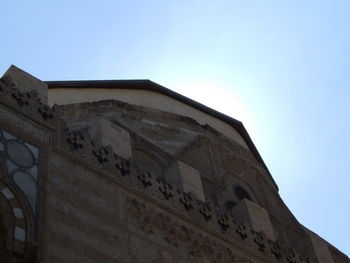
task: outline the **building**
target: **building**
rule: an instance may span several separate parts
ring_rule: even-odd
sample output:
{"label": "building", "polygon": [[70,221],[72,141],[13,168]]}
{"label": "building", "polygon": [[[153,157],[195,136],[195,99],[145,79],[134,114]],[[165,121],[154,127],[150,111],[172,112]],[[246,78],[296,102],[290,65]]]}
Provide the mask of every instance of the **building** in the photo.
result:
{"label": "building", "polygon": [[274,262],[297,263],[349,263],[349,258],[330,244],[300,224],[284,204],[278,193],[278,188],[242,123],[147,80],[93,81],[73,81],[43,82],[12,65],[0,81],[0,262],[29,262],[140,263],[193,263],[197,262],[216,263],[269,263]]}

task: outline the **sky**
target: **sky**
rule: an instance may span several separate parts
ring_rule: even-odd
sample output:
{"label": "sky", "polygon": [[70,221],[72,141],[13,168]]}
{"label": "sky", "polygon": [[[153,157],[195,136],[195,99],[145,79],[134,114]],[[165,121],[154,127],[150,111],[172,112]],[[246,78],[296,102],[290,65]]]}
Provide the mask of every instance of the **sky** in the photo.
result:
{"label": "sky", "polygon": [[299,221],[350,256],[350,195],[348,190],[350,183],[349,153],[350,145],[350,124],[348,120],[350,113],[350,1],[330,0],[275,0],[214,0],[149,0],[101,1],[84,0],[36,1],[4,0],[1,4],[0,29],[0,75],[12,64],[43,80],[130,79],[149,79],[232,117],[242,121],[279,187],[279,192],[284,201]]}

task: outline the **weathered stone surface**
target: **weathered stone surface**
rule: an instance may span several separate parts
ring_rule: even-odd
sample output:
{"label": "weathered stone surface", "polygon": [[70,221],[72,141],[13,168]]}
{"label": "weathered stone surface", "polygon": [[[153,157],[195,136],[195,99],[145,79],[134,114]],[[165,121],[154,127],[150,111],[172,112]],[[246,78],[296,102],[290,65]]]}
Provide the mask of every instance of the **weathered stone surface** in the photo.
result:
{"label": "weathered stone surface", "polygon": [[[48,230],[50,234],[49,242],[51,246],[48,256],[52,254],[57,255],[62,259],[66,258],[78,262],[85,262],[86,259],[92,262],[117,262],[121,256],[123,247],[118,243],[122,241],[118,233],[121,226],[119,219],[118,193],[118,188],[97,177],[93,172],[73,163],[68,160],[57,155],[51,156],[51,163],[49,167],[48,209],[50,216],[48,219]],[[60,250],[66,250],[65,255],[60,255]]]}
{"label": "weathered stone surface", "polygon": [[11,81],[15,84],[16,88],[17,88],[22,91],[29,92],[33,90],[37,93],[39,98],[42,103],[47,104],[48,102],[48,85],[40,80],[34,77],[28,73],[20,69],[13,65],[11,65],[11,66],[3,76],[5,78],[10,78]]}
{"label": "weathered stone surface", "polygon": [[199,171],[190,166],[185,163],[180,161],[176,161],[171,167],[169,167],[165,173],[165,179],[170,182],[176,185],[184,192],[193,192],[196,197],[200,200],[204,201],[206,200],[203,189],[201,178]]}
{"label": "weathered stone surface", "polygon": [[322,239],[314,233],[313,233],[310,231],[308,231],[309,236],[313,247],[314,249],[315,254],[318,261],[318,263],[334,263],[334,261],[332,256],[328,247],[328,244]]}
{"label": "weathered stone surface", "polygon": [[34,125],[32,123],[21,116],[16,114],[1,107],[0,108],[0,121],[7,124],[5,125],[8,127],[12,127],[12,129],[16,130],[21,134],[26,137],[31,137],[46,144],[49,143],[49,136],[47,132],[42,128]]}
{"label": "weathered stone surface", "polygon": [[[194,263],[198,262],[215,263],[249,262],[274,263],[324,262],[349,263],[349,258],[317,236],[309,236],[284,204],[261,162],[257,160],[238,133],[231,134],[233,127],[209,127],[225,121],[216,121],[215,116],[191,110],[188,104],[185,109],[178,108],[186,102],[175,103],[173,98],[162,102],[162,107],[146,107],[166,95],[152,97],[153,91],[141,97],[131,89],[121,94],[126,96],[124,102],[112,100],[59,106],[52,109],[38,102],[35,96],[18,90],[29,77],[13,74],[15,81],[9,76],[0,80],[0,128],[11,132],[16,141],[9,145],[8,140],[0,135],[0,262],[25,263],[58,262],[156,263],[161,262]],[[35,192],[27,192],[37,197],[36,214],[31,209],[28,199],[15,182],[31,164],[36,167],[38,187]],[[31,145],[37,147],[34,161],[23,146],[22,142],[32,150]],[[149,99],[148,103],[127,104],[136,100]],[[172,102],[171,111],[163,112],[168,102]],[[99,92],[94,88],[91,94],[95,95]],[[28,190],[26,182],[21,188]],[[9,160],[14,162],[12,166],[8,165]],[[253,202],[246,200],[247,195]]]}
{"label": "weathered stone surface", "polygon": [[119,126],[103,118],[99,118],[90,126],[88,130],[93,141],[101,146],[105,147],[107,146],[111,146],[114,152],[126,159],[128,159],[132,157],[131,143],[129,134],[126,130]]}
{"label": "weathered stone surface", "polygon": [[259,206],[255,203],[246,199],[244,199],[236,206],[231,210],[236,221],[240,223],[244,223],[245,222],[249,224],[254,230],[258,232],[262,232],[270,239],[274,241],[276,240],[276,238],[269,216],[268,212],[263,208]]}

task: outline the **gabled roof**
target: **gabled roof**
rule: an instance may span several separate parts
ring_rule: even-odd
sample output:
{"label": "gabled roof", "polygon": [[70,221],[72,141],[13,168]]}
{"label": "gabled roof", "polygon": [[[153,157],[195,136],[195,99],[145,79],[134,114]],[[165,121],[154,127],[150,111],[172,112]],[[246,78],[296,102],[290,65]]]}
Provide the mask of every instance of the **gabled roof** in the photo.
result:
{"label": "gabled roof", "polygon": [[45,81],[48,85],[48,89],[71,88],[90,88],[99,89],[97,88],[106,89],[127,89],[151,91],[162,94],[178,101],[186,104],[194,108],[218,119],[225,122],[234,128],[242,137],[256,159],[265,169],[272,182],[278,192],[278,187],[258,151],[245,128],[242,122],[219,112],[204,105],[175,92],[147,79],[141,79],[139,80],[94,80],[72,81]]}

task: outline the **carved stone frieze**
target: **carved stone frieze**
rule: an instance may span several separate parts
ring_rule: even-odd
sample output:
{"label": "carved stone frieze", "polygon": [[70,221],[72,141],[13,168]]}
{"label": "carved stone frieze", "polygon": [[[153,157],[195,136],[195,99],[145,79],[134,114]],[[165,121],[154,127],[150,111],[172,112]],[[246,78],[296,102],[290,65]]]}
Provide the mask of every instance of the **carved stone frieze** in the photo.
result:
{"label": "carved stone frieze", "polygon": [[115,165],[119,170],[122,175],[125,176],[130,174],[130,168],[131,164],[129,160],[127,160],[116,154],[113,155]]}
{"label": "carved stone frieze", "polygon": [[14,111],[18,112],[22,115],[32,120],[49,127],[53,127],[58,128],[60,121],[56,112],[54,108],[42,103],[39,98],[37,93],[35,91],[25,92],[27,91],[22,91],[16,88],[16,85],[6,78],[2,78],[0,82],[2,82],[2,88],[0,91],[0,101],[2,105],[4,105]]}
{"label": "carved stone frieze", "polygon": [[1,107],[0,108],[0,122],[2,123],[6,123],[7,128],[8,127],[14,127],[11,129],[19,131],[26,136],[30,138],[34,138],[33,137],[37,140],[47,144],[49,141],[49,136],[48,132],[32,124],[20,116],[8,110]]}
{"label": "carved stone frieze", "polygon": [[290,263],[302,263],[306,261],[302,260],[302,259],[298,253],[294,248],[293,250],[288,253],[287,257],[287,261]]}
{"label": "carved stone frieze", "polygon": [[231,214],[232,213],[224,213],[226,214],[221,214],[217,216],[217,221],[221,228],[223,232],[225,232],[231,230],[235,227],[236,224]]}
{"label": "carved stone frieze", "polygon": [[179,199],[178,199],[181,204],[183,204],[184,208],[188,211],[191,211],[189,210],[193,209],[193,203],[194,197],[192,193],[186,193],[179,190],[177,190],[177,191],[179,195]]}
{"label": "carved stone frieze", "polygon": [[107,148],[103,147],[102,147],[98,149],[94,149],[92,152],[93,154],[96,158],[97,163],[101,164],[102,165],[108,162],[109,160],[109,150]]}
{"label": "carved stone frieze", "polygon": [[257,247],[260,251],[264,251],[266,247],[265,242],[266,239],[264,234],[262,233],[264,232],[259,233],[253,230],[251,230],[251,232],[253,235],[253,239],[254,243],[258,246]]}
{"label": "carved stone frieze", "polygon": [[129,227],[134,228],[150,236],[160,238],[165,241],[172,248],[182,255],[186,253],[186,258],[191,258],[195,259],[195,262],[235,262],[236,258],[232,249],[222,244],[220,244],[209,236],[196,231],[190,226],[180,223],[158,211],[150,208],[146,205],[131,197],[127,197],[127,203],[126,207],[127,211],[127,220],[130,224]]}
{"label": "carved stone frieze", "polygon": [[198,210],[199,212],[203,217],[206,221],[208,221],[212,220],[213,209],[214,209],[211,203],[206,203],[199,201],[198,202],[199,209]]}
{"label": "carved stone frieze", "polygon": [[[211,231],[226,235],[230,239],[231,237],[233,243],[240,242],[244,242],[246,246],[258,251],[271,260],[276,259],[287,258],[285,250],[277,250],[261,233],[257,233],[244,224],[235,224],[234,220],[228,215],[220,215],[219,208],[214,207],[212,203],[206,203],[195,199],[193,196],[183,192],[166,183],[160,178],[149,172],[141,173],[137,173],[135,169],[132,169],[132,161],[129,165],[132,172],[123,176],[124,182],[143,191],[151,197],[155,198],[171,207],[181,214],[187,216],[197,225],[203,225],[203,227]],[[74,154],[74,156],[81,158],[100,168],[103,168],[112,173],[122,175],[120,168],[116,165],[115,158],[117,155],[102,149],[96,149],[93,143],[87,143],[88,147],[85,147],[86,143],[81,143],[84,147],[74,147],[74,142],[72,145],[72,141],[66,140],[66,148],[73,152],[83,152],[80,154]],[[129,220],[145,233],[155,235],[163,232],[159,228],[163,225],[158,223],[155,227],[153,222],[157,222],[152,212],[145,210],[147,205],[132,201],[133,206],[129,212],[134,218]],[[173,245],[177,244],[171,236],[179,232],[173,228],[167,231],[169,236],[162,238],[167,242]],[[191,256],[198,255],[198,245],[194,243],[189,244],[187,252]],[[114,165],[109,161],[113,159]]]}
{"label": "carved stone frieze", "polygon": [[159,178],[157,178],[158,185],[159,183],[158,189],[162,194],[165,199],[167,200],[173,197],[174,197],[173,190],[173,186],[167,183],[163,180]]}
{"label": "carved stone frieze", "polygon": [[137,178],[140,182],[143,188],[147,188],[152,186],[152,177],[150,173],[149,172],[145,172],[147,173],[139,174],[137,177]]}
{"label": "carved stone frieze", "polygon": [[76,150],[83,148],[84,146],[85,137],[81,134],[70,133],[67,137],[66,140],[68,143],[69,144]]}

